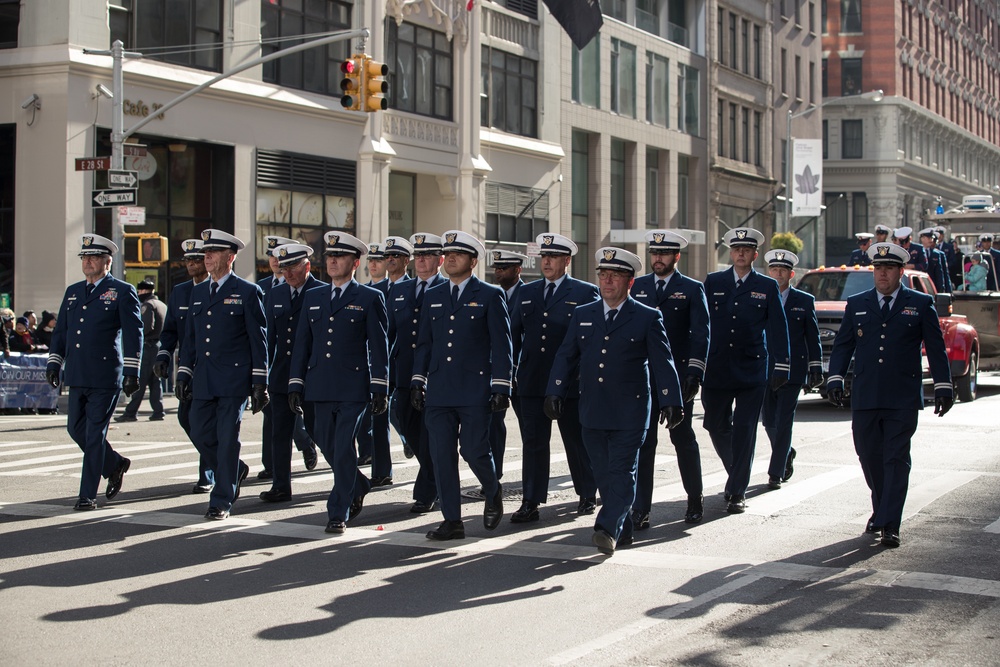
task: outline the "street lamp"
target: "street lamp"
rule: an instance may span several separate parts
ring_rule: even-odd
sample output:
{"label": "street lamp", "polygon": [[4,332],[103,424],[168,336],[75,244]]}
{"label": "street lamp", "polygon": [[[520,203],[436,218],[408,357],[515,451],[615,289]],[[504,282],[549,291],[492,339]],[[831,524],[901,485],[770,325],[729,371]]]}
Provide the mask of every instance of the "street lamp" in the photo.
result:
{"label": "street lamp", "polygon": [[[790,108],[787,115],[786,130],[786,148],[785,183],[785,226],[790,226],[791,211],[794,186],[787,177],[792,174],[792,119],[806,115],[831,103],[848,99],[843,97],[834,97],[826,100],[819,105],[813,105],[801,111],[793,113]],[[876,103],[881,102],[884,97],[884,93],[880,88],[854,97],[869,100]]]}

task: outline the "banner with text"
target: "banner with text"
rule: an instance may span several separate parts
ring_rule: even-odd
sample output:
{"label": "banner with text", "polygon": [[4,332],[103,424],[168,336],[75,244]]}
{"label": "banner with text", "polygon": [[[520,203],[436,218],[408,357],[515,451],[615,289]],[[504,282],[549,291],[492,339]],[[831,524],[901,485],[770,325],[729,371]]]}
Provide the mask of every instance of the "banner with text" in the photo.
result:
{"label": "banner with text", "polygon": [[792,216],[814,217],[820,215],[823,196],[822,185],[822,140],[816,139],[794,139],[792,150],[793,193],[792,198]]}
{"label": "banner with text", "polygon": [[0,362],[0,408],[19,408],[52,409],[56,408],[59,395],[59,391],[46,383],[45,374],[48,356],[11,353],[9,358],[3,358]]}

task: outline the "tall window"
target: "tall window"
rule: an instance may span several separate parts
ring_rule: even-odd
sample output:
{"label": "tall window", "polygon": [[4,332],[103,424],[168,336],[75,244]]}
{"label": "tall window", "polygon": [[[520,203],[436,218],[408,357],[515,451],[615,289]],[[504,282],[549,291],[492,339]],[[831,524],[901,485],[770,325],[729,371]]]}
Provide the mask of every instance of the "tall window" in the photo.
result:
{"label": "tall window", "polygon": [[601,0],[600,4],[602,8],[603,13],[621,21],[626,21],[626,0]]}
{"label": "tall window", "polygon": [[501,0],[500,4],[515,12],[521,13],[533,19],[537,19],[538,17],[537,0]]}
{"label": "tall window", "polygon": [[589,261],[588,241],[590,204],[589,181],[590,177],[589,156],[589,144],[590,138],[587,133],[574,130],[572,134],[572,154],[571,158],[572,186],[572,239],[579,248],[578,256],[573,263],[573,271],[576,276],[589,276]]}
{"label": "tall window", "polygon": [[636,118],[636,47],[612,37],[611,64],[611,110],[623,116]]}
{"label": "tall window", "polygon": [[749,27],[749,21],[742,19],[741,22],[742,58],[742,72],[746,74],[750,74],[750,50]]}
{"label": "tall window", "polygon": [[678,173],[677,180],[677,227],[682,228],[686,228],[690,227],[688,198],[689,176],[689,157],[684,155],[679,155],[677,159],[677,169]]}
{"label": "tall window", "polygon": [[822,157],[824,160],[829,158],[828,120],[823,119],[822,124]]}
{"label": "tall window", "polygon": [[800,26],[802,25],[801,8],[801,4],[802,0],[792,0],[794,7],[794,20],[796,25]]}
{"label": "tall window", "polygon": [[387,59],[390,69],[389,78],[389,108],[447,120],[452,119],[453,71],[452,46],[445,34],[405,22],[397,27],[395,20],[386,20]]}
{"label": "tall window", "polygon": [[741,160],[748,163],[751,161],[750,148],[750,110],[744,106],[741,110],[741,125],[742,149]]}
{"label": "tall window", "polygon": [[537,62],[508,53],[483,47],[481,62],[482,71],[481,126],[500,129],[515,134],[532,137],[537,136]]}
{"label": "tall window", "polygon": [[19,20],[20,0],[0,0],[0,49],[12,48],[16,48],[17,44]]}
{"label": "tall window", "polygon": [[861,94],[862,89],[862,60],[859,58],[842,59],[841,64],[841,95],[845,96]]}
{"label": "tall window", "polygon": [[549,224],[549,195],[537,189],[487,182],[486,187],[486,240],[510,243],[532,243],[538,235],[548,230]]}
{"label": "tall window", "polygon": [[611,229],[624,229],[626,220],[626,149],[624,140],[611,139],[610,207]]}
{"label": "tall window", "polygon": [[647,52],[646,81],[646,119],[649,123],[669,128],[669,60],[651,52]]}
{"label": "tall window", "polygon": [[718,8],[717,13],[717,34],[716,38],[717,42],[717,59],[720,64],[725,65],[726,63],[724,49],[724,41],[723,37],[724,25],[724,18],[725,12]]}
{"label": "tall window", "polygon": [[572,98],[574,102],[595,108],[600,108],[600,38],[594,38],[582,51],[572,46]]}
{"label": "tall window", "polygon": [[729,37],[730,65],[735,70],[738,66],[737,57],[738,53],[737,36],[737,15],[731,12],[729,14]]}
{"label": "tall window", "polygon": [[659,155],[659,150],[652,148],[647,148],[646,155],[646,220],[647,226],[654,228],[658,226],[660,217],[659,213],[661,201],[660,194]]}
{"label": "tall window", "polygon": [[801,60],[801,56],[796,55],[794,62],[794,79],[795,95],[796,99],[802,99],[802,83]]}
{"label": "tall window", "polygon": [[862,33],[861,0],[841,0],[841,33]]}
{"label": "tall window", "polygon": [[824,35],[828,34],[827,17],[827,4],[828,0],[820,0],[821,4],[821,17],[820,21],[821,25],[821,33]]}
{"label": "tall window", "polygon": [[808,7],[808,29],[811,34],[815,34],[816,30],[815,17],[815,2],[810,1]]}
{"label": "tall window", "polygon": [[737,104],[729,103],[729,123],[728,127],[729,137],[728,147],[729,151],[729,157],[735,159],[739,159],[737,152]]}
{"label": "tall window", "polygon": [[787,84],[787,49],[782,48],[780,52],[780,60],[779,64],[780,70],[780,81],[781,89],[780,87],[781,94],[786,95],[788,91]]}
{"label": "tall window", "polygon": [[720,98],[717,101],[717,155],[722,156],[726,156],[725,147],[724,117],[726,102]]}
{"label": "tall window", "polygon": [[761,34],[761,26],[754,24],[753,29],[753,45],[754,77],[758,79],[762,79],[762,57]]}
{"label": "tall window", "polygon": [[808,98],[811,104],[816,102],[815,96],[816,82],[816,64],[810,61],[809,66],[808,93]]}
{"label": "tall window", "polygon": [[863,156],[863,127],[861,119],[846,119],[842,121],[842,159],[861,159]]}
{"label": "tall window", "polygon": [[823,98],[828,97],[828,78],[827,59],[823,58],[821,62],[821,94]]}
{"label": "tall window", "polygon": [[[303,4],[300,0],[263,0],[261,10],[261,39],[270,39],[349,29],[351,25],[351,3],[334,0],[319,0]],[[318,48],[311,49],[263,64],[263,81],[328,95],[340,95],[339,81],[343,77],[338,67],[350,54],[350,44],[345,41]],[[284,41],[262,45],[262,56],[302,43],[301,41]]]}
{"label": "tall window", "polygon": [[[222,44],[222,0],[109,0],[109,13],[110,41],[121,40],[127,49],[142,50],[144,57],[180,65],[221,72],[222,62],[222,46],[212,48],[206,45]],[[190,49],[178,51],[160,52],[167,47],[177,47],[195,45]],[[200,45],[201,49],[193,48]]]}
{"label": "tall window", "polygon": [[753,161],[756,166],[762,166],[763,162],[762,149],[763,144],[762,135],[762,113],[758,111],[754,111],[753,118],[753,128],[754,156]]}
{"label": "tall window", "polygon": [[685,133],[696,136],[700,136],[700,93],[699,70],[682,64],[678,66],[679,74],[677,94],[679,103],[678,108],[678,129]]}

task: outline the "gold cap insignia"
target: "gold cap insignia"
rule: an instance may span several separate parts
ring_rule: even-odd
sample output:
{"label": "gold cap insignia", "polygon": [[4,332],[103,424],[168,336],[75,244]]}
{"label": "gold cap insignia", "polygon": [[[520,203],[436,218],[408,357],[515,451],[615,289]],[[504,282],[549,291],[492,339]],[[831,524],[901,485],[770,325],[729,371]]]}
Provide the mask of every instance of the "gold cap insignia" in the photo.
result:
{"label": "gold cap insignia", "polygon": [[392,247],[395,245],[395,239],[390,238],[386,240],[385,244],[387,248]]}
{"label": "gold cap insignia", "polygon": [[328,245],[333,246],[337,245],[339,242],[339,235],[332,235],[329,240]]}
{"label": "gold cap insignia", "polygon": [[450,233],[446,234],[446,242],[450,244],[456,243],[455,242],[457,237],[457,233]]}
{"label": "gold cap insignia", "polygon": [[615,259],[616,255],[616,251],[612,249],[604,250],[604,259],[609,261]]}
{"label": "gold cap insignia", "polygon": [[278,238],[276,237],[268,237],[267,240],[268,246],[270,249],[274,249],[278,244]]}
{"label": "gold cap insignia", "polygon": [[193,240],[189,240],[184,243],[184,247],[185,251],[190,252],[196,249],[196,244]]}
{"label": "gold cap insignia", "polygon": [[211,239],[211,234],[210,230],[205,230],[201,233],[201,237],[203,241],[207,241]]}
{"label": "gold cap insignia", "polygon": [[287,248],[283,247],[282,246],[279,250],[279,254],[282,258],[283,257],[287,256],[288,252]]}
{"label": "gold cap insignia", "polygon": [[653,237],[653,241],[656,243],[663,243],[665,239],[665,235],[662,233],[654,233]]}
{"label": "gold cap insignia", "polygon": [[93,237],[86,234],[83,238],[83,244],[84,246],[88,246],[92,245],[93,241]]}
{"label": "gold cap insignia", "polygon": [[414,236],[415,243],[419,244],[420,245],[424,244],[426,238],[424,234],[418,234]]}
{"label": "gold cap insignia", "polygon": [[554,236],[552,235],[544,235],[543,238],[543,245],[549,246],[553,244],[554,240]]}
{"label": "gold cap insignia", "polygon": [[738,229],[735,231],[737,239],[744,240],[747,236],[747,230],[743,229]]}
{"label": "gold cap insignia", "polygon": [[370,244],[369,247],[369,252],[372,253],[378,253],[379,251],[379,245],[377,244]]}
{"label": "gold cap insignia", "polygon": [[775,259],[778,261],[784,261],[785,259],[785,253],[783,252],[779,252],[775,253]]}
{"label": "gold cap insignia", "polygon": [[501,251],[493,251],[493,260],[496,261],[500,261],[501,259],[501,255],[502,255]]}

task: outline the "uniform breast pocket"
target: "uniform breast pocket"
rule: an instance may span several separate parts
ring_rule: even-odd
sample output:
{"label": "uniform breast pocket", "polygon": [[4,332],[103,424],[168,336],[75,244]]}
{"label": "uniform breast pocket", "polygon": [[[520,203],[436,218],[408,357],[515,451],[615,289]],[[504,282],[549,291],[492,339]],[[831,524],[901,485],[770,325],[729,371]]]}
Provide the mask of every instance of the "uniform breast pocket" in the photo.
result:
{"label": "uniform breast pocket", "polygon": [[228,316],[237,317],[242,317],[244,314],[244,307],[241,305],[229,305],[225,311]]}
{"label": "uniform breast pocket", "polygon": [[727,297],[723,295],[713,295],[709,297],[709,305],[713,312],[722,310],[726,307],[727,301]]}

